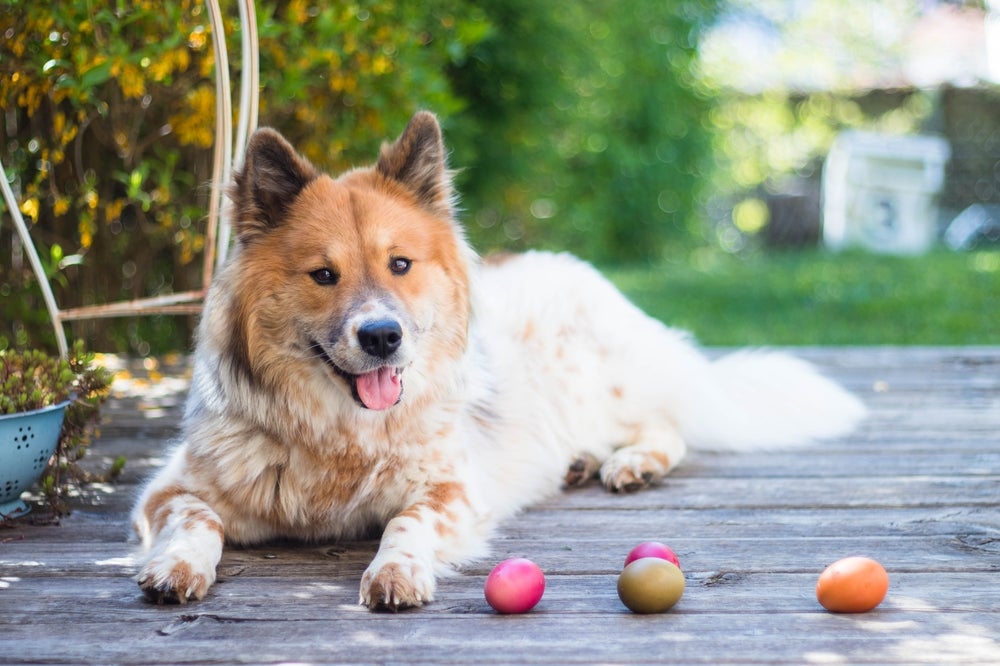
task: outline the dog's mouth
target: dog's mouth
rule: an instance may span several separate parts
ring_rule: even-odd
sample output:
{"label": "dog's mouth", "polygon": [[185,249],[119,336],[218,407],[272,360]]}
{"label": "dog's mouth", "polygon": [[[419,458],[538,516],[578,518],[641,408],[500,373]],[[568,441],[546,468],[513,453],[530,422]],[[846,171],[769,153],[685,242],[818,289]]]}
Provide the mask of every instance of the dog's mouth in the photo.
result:
{"label": "dog's mouth", "polygon": [[402,378],[402,369],[390,366],[384,366],[374,370],[360,374],[350,373],[343,369],[332,360],[321,345],[315,344],[314,348],[320,349],[323,358],[327,365],[340,377],[346,381],[351,389],[353,398],[365,408],[373,410],[385,410],[401,402],[403,389]]}

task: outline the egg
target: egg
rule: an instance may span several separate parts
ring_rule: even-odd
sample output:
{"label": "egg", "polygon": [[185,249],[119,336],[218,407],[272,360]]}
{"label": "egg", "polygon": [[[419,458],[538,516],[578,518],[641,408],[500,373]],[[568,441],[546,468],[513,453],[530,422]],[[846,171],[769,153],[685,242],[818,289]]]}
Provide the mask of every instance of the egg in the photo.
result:
{"label": "egg", "polygon": [[680,599],[685,589],[685,580],[682,572],[675,564],[659,557],[641,557],[628,564],[619,576],[617,588],[619,597],[625,606],[635,613],[645,614],[665,612],[675,605]]}
{"label": "egg", "polygon": [[527,558],[512,558],[503,561],[496,565],[486,579],[484,591],[487,603],[499,613],[508,614],[524,613],[535,607],[542,597],[545,586],[545,578],[539,566]]}
{"label": "egg", "polygon": [[632,549],[628,554],[625,561],[624,566],[628,566],[631,562],[644,557],[654,557],[666,560],[680,568],[679,560],[675,553],[667,546],[659,542],[653,541],[647,541],[639,544]]}
{"label": "egg", "polygon": [[871,610],[880,604],[885,597],[889,586],[889,579],[885,569],[879,562],[869,558],[855,556],[839,560],[828,566],[820,575],[816,587],[816,597],[820,604],[829,611],[839,613],[861,613]]}

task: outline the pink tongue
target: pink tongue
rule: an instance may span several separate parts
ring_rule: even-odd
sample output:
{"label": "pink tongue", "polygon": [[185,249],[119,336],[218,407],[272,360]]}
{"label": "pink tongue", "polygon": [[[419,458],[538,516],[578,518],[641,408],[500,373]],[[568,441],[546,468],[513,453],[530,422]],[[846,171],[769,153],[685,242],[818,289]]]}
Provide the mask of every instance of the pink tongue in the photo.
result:
{"label": "pink tongue", "polygon": [[400,378],[393,368],[384,367],[357,377],[357,391],[362,402],[367,408],[375,410],[384,410],[396,404],[399,400],[401,392],[401,385]]}

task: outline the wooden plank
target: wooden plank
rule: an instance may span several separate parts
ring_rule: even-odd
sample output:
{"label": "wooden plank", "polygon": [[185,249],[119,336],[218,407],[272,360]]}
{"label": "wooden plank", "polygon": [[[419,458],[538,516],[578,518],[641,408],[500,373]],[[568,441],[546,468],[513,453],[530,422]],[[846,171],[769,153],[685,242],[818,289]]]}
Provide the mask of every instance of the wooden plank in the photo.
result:
{"label": "wooden plank", "polygon": [[[1000,647],[987,623],[963,614],[924,612],[876,613],[861,618],[820,613],[770,613],[760,616],[739,612],[716,614],[676,612],[658,616],[637,616],[621,611],[587,615],[537,612],[521,618],[459,612],[441,622],[430,616],[419,622],[412,613],[375,615],[338,609],[331,617],[288,621],[277,611],[267,620],[250,620],[218,614],[190,613],[171,618],[124,623],[80,622],[72,630],[89,636],[91,657],[96,661],[130,664],[168,661],[172,663],[278,663],[293,655],[296,662],[351,663],[609,663],[806,663],[818,661],[865,664],[938,664],[942,663],[995,664],[1000,658]],[[3,639],[12,663],[71,662],[80,656],[66,641],[39,642],[36,626],[10,626]],[[596,640],[590,627],[599,620],[601,636]],[[728,658],[721,656],[718,646],[728,646]],[[906,631],[917,624],[927,633]],[[349,616],[363,614],[363,622]],[[969,638],[955,635],[963,629]]]}
{"label": "wooden plank", "polygon": [[[921,430],[912,434],[895,429],[892,434],[879,435],[863,432],[851,440],[838,440],[795,448],[758,452],[751,454],[692,450],[672,473],[670,479],[698,477],[825,476],[838,475],[871,476],[934,475],[1000,475],[1000,451],[996,445],[1000,424],[999,418],[996,428],[991,430],[984,424],[977,424],[977,436],[971,436],[969,428],[957,436],[954,429],[935,431]],[[115,438],[103,441],[100,449],[85,458],[85,467],[95,471],[106,469],[118,455],[126,456],[125,474],[115,486],[122,491],[133,491],[127,486],[140,483],[162,465],[167,450],[140,450],[136,440]]]}
{"label": "wooden plank", "polygon": [[[528,514],[539,509],[556,510],[605,510],[626,511],[647,510],[667,514],[672,511],[717,509],[746,510],[804,509],[814,511],[830,509],[882,509],[971,507],[988,508],[996,505],[1000,476],[989,474],[961,476],[930,475],[867,477],[840,472],[837,476],[719,477],[673,476],[659,487],[632,494],[618,495],[605,492],[595,484],[587,488],[560,493],[527,509]],[[91,506],[79,509],[63,521],[61,529],[70,534],[77,524],[84,531],[91,531],[94,524],[113,522],[117,527],[114,540],[123,539],[128,533],[128,523],[121,518],[130,508],[132,493],[121,487],[112,492],[90,497]],[[22,525],[8,535],[19,534],[44,539],[53,528]]]}
{"label": "wooden plank", "polygon": [[[514,529],[501,532],[492,542],[492,557],[463,567],[467,575],[485,574],[496,560],[518,556],[529,557],[550,574],[611,573],[619,571],[625,555],[634,543],[652,536],[667,540],[682,560],[685,571],[693,574],[720,571],[770,573],[818,572],[829,563],[844,556],[860,554],[877,558],[889,569],[900,572],[971,572],[988,573],[1000,571],[1000,538],[995,534],[981,534],[889,536],[874,535],[798,537],[768,536],[763,550],[761,537],[688,536],[683,534],[665,534],[669,527],[660,520],[648,520],[636,514],[626,528],[584,539],[559,535],[541,539],[542,532],[527,524],[522,532]],[[220,564],[220,574],[225,577],[247,576],[258,577],[300,574],[325,579],[345,578],[356,582],[376,550],[374,542],[359,544],[291,545],[280,544],[250,549],[227,548]],[[36,545],[12,543],[0,561],[0,577],[131,576],[138,572],[136,552],[114,543],[85,543],[85,558],[78,543],[63,547],[53,542],[42,554]]]}
{"label": "wooden plank", "polygon": [[788,477],[777,480],[753,478],[727,478],[713,484],[702,478],[668,478],[661,489],[618,495],[603,492],[569,491],[536,505],[544,508],[589,509],[612,508],[663,511],[686,508],[743,508],[766,509],[806,507],[815,509],[837,507],[864,507],[877,508],[936,506],[995,506],[1000,492],[1000,476],[941,476],[886,477],[871,478],[857,477]]}
{"label": "wooden plank", "polygon": [[[352,581],[307,577],[296,571],[266,577],[246,575],[229,579],[202,603],[161,608],[142,600],[138,588],[125,581],[90,577],[34,577],[11,581],[2,593],[7,607],[0,619],[0,626],[25,623],[44,626],[94,619],[94,613],[87,603],[99,599],[106,620],[126,621],[192,614],[219,614],[235,618],[265,620],[274,616],[278,607],[284,620],[316,618],[317,614],[344,606],[351,610],[357,603],[357,590]],[[813,612],[820,610],[813,593],[818,572],[794,573],[717,572],[686,574],[686,594],[672,613]],[[976,573],[892,572],[890,593],[879,609],[880,616],[902,611],[981,614],[985,621],[995,622],[1000,611],[1000,599],[993,588],[982,585],[982,576]],[[623,610],[616,593],[617,574],[547,574],[546,593],[537,610],[547,613],[572,614],[617,613]],[[445,578],[439,587],[436,601],[422,610],[424,614],[443,616],[458,612],[493,614],[483,597],[484,573]],[[366,614],[345,613],[345,617],[364,623]]]}
{"label": "wooden plank", "polygon": [[[667,532],[664,538],[680,535],[695,535],[706,538],[758,538],[762,535],[803,536],[856,536],[870,534],[889,536],[935,535],[940,536],[969,535],[996,535],[1000,529],[1000,513],[993,507],[960,507],[936,506],[907,507],[791,508],[779,511],[741,510],[701,507],[650,513],[646,520],[635,509],[593,508],[572,511],[557,505],[554,509],[535,507],[506,522],[500,530],[505,534],[538,533],[588,540],[600,537],[610,524],[633,533],[641,530],[647,521],[659,526],[658,532]],[[114,514],[89,515],[85,518],[77,514],[74,520],[59,527],[27,527],[1,532],[0,563],[4,552],[13,553],[20,547],[26,552],[54,539],[53,554],[63,547],[75,549],[81,544],[108,543],[109,548],[125,554],[135,546],[126,543],[127,529]],[[375,542],[345,544],[347,548],[366,547]],[[57,537],[50,533],[57,528]]]}

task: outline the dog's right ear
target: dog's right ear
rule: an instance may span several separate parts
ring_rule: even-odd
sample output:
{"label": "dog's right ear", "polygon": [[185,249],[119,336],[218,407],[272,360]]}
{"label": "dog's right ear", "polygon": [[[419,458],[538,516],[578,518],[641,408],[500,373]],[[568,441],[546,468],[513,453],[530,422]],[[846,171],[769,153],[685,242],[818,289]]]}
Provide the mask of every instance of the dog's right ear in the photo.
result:
{"label": "dog's right ear", "polygon": [[410,190],[420,204],[432,212],[447,219],[454,219],[455,196],[452,183],[452,173],[447,167],[446,152],[439,123],[432,113],[418,110],[413,116],[401,135],[395,142],[382,145],[376,169],[380,174],[398,182]]}
{"label": "dog's right ear", "polygon": [[262,128],[255,131],[248,142],[243,167],[235,173],[229,195],[234,204],[233,225],[237,239],[242,243],[248,243],[280,224],[289,206],[308,183],[320,175],[318,171],[288,143],[280,133],[270,128]]}

